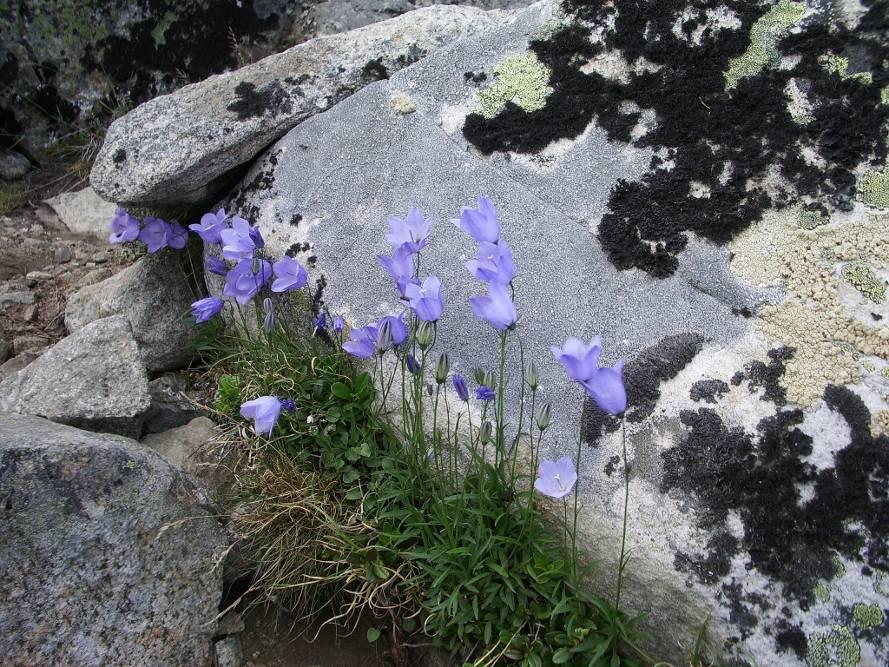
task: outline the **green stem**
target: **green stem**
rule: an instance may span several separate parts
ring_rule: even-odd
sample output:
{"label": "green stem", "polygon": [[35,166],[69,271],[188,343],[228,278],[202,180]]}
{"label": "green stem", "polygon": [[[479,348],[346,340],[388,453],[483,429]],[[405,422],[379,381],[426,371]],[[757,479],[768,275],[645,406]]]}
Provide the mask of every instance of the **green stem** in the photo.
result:
{"label": "green stem", "polygon": [[501,461],[501,455],[505,455],[504,410],[505,386],[505,372],[506,342],[507,332],[503,331],[500,335],[501,339],[500,350],[499,374],[496,398],[496,427],[495,448],[494,469],[499,473],[499,468]]}
{"label": "green stem", "polygon": [[623,512],[623,520],[620,552],[618,572],[616,586],[615,607],[619,612],[622,589],[624,564],[625,564],[625,551],[627,527],[629,489],[629,474],[627,461],[626,438],[626,418],[624,414],[622,421],[622,438],[623,462],[625,485],[625,498]]}

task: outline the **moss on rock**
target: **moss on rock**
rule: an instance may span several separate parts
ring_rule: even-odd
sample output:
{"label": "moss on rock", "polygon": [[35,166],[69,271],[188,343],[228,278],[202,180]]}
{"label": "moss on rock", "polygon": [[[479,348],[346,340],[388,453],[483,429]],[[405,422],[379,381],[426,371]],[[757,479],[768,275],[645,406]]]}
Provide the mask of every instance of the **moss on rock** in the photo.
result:
{"label": "moss on rock", "polygon": [[510,101],[528,112],[540,110],[545,106],[547,97],[552,91],[548,84],[551,70],[539,60],[536,54],[530,52],[507,58],[495,68],[496,82],[491,86],[479,92],[479,111],[485,118],[494,118]]}
{"label": "moss on rock", "polygon": [[725,75],[727,90],[733,89],[741,78],[755,75],[767,67],[774,67],[780,63],[781,55],[777,48],[777,42],[790,28],[801,19],[807,9],[803,3],[785,1],[777,4],[754,23],[751,30],[749,47],[743,54],[731,60]]}

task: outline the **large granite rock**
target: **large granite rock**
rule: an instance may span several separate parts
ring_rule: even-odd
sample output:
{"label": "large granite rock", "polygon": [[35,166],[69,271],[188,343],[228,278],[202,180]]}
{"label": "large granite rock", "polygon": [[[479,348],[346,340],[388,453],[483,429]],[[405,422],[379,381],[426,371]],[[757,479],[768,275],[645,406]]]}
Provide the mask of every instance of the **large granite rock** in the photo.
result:
{"label": "large granite rock", "polygon": [[115,213],[116,205],[100,198],[91,187],[87,187],[78,191],[61,193],[44,202],[56,213],[60,220],[71,232],[87,235],[107,243],[109,236],[109,223]]}
{"label": "large granite rock", "polygon": [[[631,501],[626,609],[645,615],[657,655],[679,661],[708,617],[710,645],[729,662],[790,665],[887,664],[889,649],[886,638],[889,462],[886,437],[889,349],[884,281],[889,275],[885,215],[856,203],[816,175],[826,167],[838,183],[856,179],[855,162],[885,149],[885,139],[868,128],[841,155],[824,144],[806,145],[813,164],[799,164],[799,145],[820,134],[794,129],[779,91],[791,69],[750,75],[729,95],[723,72],[763,10],[736,6],[737,16],[704,13],[687,36],[671,18],[675,3],[652,3],[654,24],[623,0],[611,4],[569,2],[593,25],[613,8],[626,12],[620,33],[563,23],[552,2],[538,3],[507,25],[449,46],[295,127],[257,162],[223,204],[260,225],[273,255],[289,250],[313,266],[328,309],[358,326],[403,309],[375,256],[388,252],[386,219],[418,205],[436,224],[422,266],[445,284],[446,309],[436,338],[459,373],[496,365],[496,336],[471,316],[466,300],[483,289],[462,267],[474,253],[473,243],[447,221],[483,193],[494,200],[520,272],[514,284],[525,358],[537,361],[544,398],[558,405],[556,422],[543,442],[545,456],[572,455],[578,438],[585,443],[579,486],[586,551],[600,564],[589,586],[610,596],[619,548],[623,493],[621,424],[598,411],[553,359],[548,348],[569,336],[604,337],[604,363],[625,357],[630,402],[626,425]],[[829,76],[817,62],[818,40],[800,40],[809,77]],[[747,140],[768,150],[766,161],[748,160]],[[513,342],[507,365],[513,379],[519,375],[519,350]],[[846,102],[813,98],[813,109],[831,109]],[[672,50],[686,60],[681,68],[664,64]],[[813,91],[853,85],[822,80]],[[880,92],[869,87],[858,93],[869,100]],[[847,129],[822,115],[836,133]],[[873,105],[855,113],[882,115]]]}
{"label": "large granite rock", "polygon": [[76,332],[91,322],[114,315],[122,315],[129,321],[146,366],[150,373],[184,367],[193,356],[192,343],[197,330],[189,317],[191,304],[197,298],[186,276],[189,270],[186,253],[168,251],[154,256],[146,256],[122,271],[100,282],[82,288],[68,298],[65,313],[65,323],[69,332]]}
{"label": "large granite rock", "polygon": [[306,118],[329,107],[361,87],[422,58],[432,50],[466,35],[475,34],[497,23],[499,18],[475,8],[432,6],[341,35],[317,38],[227,74],[216,76],[145,103],[111,124],[90,176],[93,188],[107,200],[131,204],[152,205],[203,201],[218,190],[227,173],[250,160],[273,141]]}
{"label": "large granite rock", "polygon": [[157,665],[191,667],[212,667],[216,615],[222,592],[221,568],[217,561],[226,547],[226,534],[216,518],[217,512],[191,479],[154,452],[127,438],[86,432],[33,417],[0,414],[0,640],[0,654],[8,665]]}
{"label": "large granite rock", "polygon": [[94,321],[55,345],[14,375],[0,382],[0,411],[39,416],[58,422],[96,431],[102,431],[137,437],[141,434],[143,417],[150,404],[148,381],[143,361],[128,321],[123,316],[114,316]]}

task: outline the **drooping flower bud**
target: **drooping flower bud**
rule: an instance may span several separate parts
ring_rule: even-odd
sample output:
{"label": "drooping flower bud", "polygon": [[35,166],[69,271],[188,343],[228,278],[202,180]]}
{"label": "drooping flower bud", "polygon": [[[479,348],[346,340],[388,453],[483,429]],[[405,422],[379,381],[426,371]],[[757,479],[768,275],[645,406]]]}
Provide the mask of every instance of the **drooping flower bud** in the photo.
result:
{"label": "drooping flower bud", "polygon": [[420,365],[416,359],[412,354],[407,354],[406,359],[406,365],[409,372],[413,375],[417,375],[420,373],[421,369]]}
{"label": "drooping flower bud", "polygon": [[418,327],[416,335],[418,345],[420,346],[421,350],[425,350],[430,347],[434,339],[435,332],[433,323],[422,321]]}
{"label": "drooping flower bud", "polygon": [[526,381],[528,385],[532,391],[536,391],[539,386],[539,375],[535,364],[532,361],[527,370],[526,375]]}
{"label": "drooping flower bud", "polygon": [[437,384],[441,385],[445,382],[450,368],[449,359],[446,352],[441,354],[438,360],[436,367],[435,377]]}
{"label": "drooping flower bud", "polygon": [[476,384],[485,385],[485,381],[486,375],[484,370],[480,368],[476,368],[473,372],[473,378]]}
{"label": "drooping flower bud", "polygon": [[493,390],[497,388],[497,383],[494,372],[486,372],[484,376],[484,380],[481,384]]}
{"label": "drooping flower bud", "polygon": [[378,329],[376,345],[377,345],[377,349],[381,354],[391,348],[393,342],[391,324],[388,320],[384,320]]}
{"label": "drooping flower bud", "polygon": [[455,374],[453,378],[453,384],[456,391],[460,400],[465,402],[468,401],[469,396],[468,389],[466,385],[465,380],[463,376],[459,374]]}
{"label": "drooping flower bud", "polygon": [[483,443],[487,443],[492,441],[492,437],[493,427],[491,421],[486,421],[482,423],[479,431],[480,441]]}
{"label": "drooping flower bud", "polygon": [[539,429],[543,432],[552,424],[552,405],[549,403],[545,403],[538,411],[536,417],[536,421]]}
{"label": "drooping flower bud", "polygon": [[268,333],[274,328],[275,322],[275,315],[272,302],[270,298],[267,297],[263,300],[262,307],[264,314],[263,328],[266,333]]}

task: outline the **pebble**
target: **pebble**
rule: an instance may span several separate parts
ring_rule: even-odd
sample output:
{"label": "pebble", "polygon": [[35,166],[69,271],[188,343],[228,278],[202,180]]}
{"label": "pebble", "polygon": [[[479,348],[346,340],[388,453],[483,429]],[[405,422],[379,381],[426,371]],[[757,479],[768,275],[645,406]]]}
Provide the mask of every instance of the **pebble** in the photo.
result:
{"label": "pebble", "polygon": [[15,355],[19,355],[25,352],[35,352],[47,346],[47,341],[44,337],[32,335],[23,335],[21,336],[16,336],[13,340],[13,350]]}
{"label": "pebble", "polygon": [[53,274],[45,271],[40,271],[34,270],[25,275],[27,280],[32,280],[38,282],[51,279]]}
{"label": "pebble", "polygon": [[11,345],[6,341],[0,341],[0,364],[4,363],[11,355]]}
{"label": "pebble", "polygon": [[26,307],[24,311],[22,316],[25,322],[33,322],[37,320],[38,315],[38,311],[37,306],[31,305]]}
{"label": "pebble", "polygon": [[0,308],[4,308],[10,305],[17,304],[33,304],[35,299],[34,294],[29,291],[23,290],[21,291],[16,291],[0,292]]}
{"label": "pebble", "polygon": [[73,258],[73,252],[68,246],[62,246],[55,249],[54,258],[57,263],[65,263],[70,262]]}

